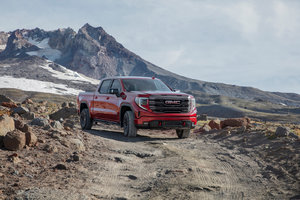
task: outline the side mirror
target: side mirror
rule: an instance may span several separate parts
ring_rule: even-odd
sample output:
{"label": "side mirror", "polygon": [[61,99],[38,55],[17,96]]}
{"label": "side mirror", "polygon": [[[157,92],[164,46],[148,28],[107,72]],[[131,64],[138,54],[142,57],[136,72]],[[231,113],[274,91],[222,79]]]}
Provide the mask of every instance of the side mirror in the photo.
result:
{"label": "side mirror", "polygon": [[178,93],[181,91],[177,89],[173,89],[172,87],[172,91]]}
{"label": "side mirror", "polygon": [[118,98],[120,96],[119,91],[118,89],[114,88],[112,89],[110,89],[110,94],[115,94]]}

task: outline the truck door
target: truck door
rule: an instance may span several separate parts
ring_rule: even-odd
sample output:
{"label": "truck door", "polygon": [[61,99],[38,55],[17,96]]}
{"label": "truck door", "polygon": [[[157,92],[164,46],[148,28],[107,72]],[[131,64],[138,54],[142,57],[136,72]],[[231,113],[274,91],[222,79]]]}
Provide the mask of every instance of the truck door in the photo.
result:
{"label": "truck door", "polygon": [[[108,118],[108,120],[112,121],[119,122],[119,117],[120,107],[121,99],[120,94],[122,91],[121,87],[120,80],[116,79],[114,79],[112,83],[109,91],[110,95],[107,97],[109,97],[107,100],[107,107],[109,111]],[[111,91],[115,90],[115,92],[117,88],[118,92],[117,94],[113,94],[113,92]]]}
{"label": "truck door", "polygon": [[94,100],[93,112],[96,119],[99,119],[104,120],[108,119],[110,114],[110,110],[108,104],[109,97],[111,96],[109,93],[109,89],[111,85],[111,79],[106,79],[108,80],[103,80],[100,86],[98,91],[95,93]]}

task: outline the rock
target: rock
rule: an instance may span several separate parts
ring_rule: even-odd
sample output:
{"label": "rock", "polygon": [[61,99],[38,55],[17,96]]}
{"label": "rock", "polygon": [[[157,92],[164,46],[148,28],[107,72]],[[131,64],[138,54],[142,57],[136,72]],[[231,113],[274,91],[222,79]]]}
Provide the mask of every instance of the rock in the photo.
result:
{"label": "rock", "polygon": [[288,127],[284,127],[280,126],[278,127],[277,128],[275,134],[275,136],[280,137],[284,137],[289,136],[290,132],[290,129]]}
{"label": "rock", "polygon": [[65,107],[69,107],[69,106],[68,102],[63,102],[61,106],[64,108]]}
{"label": "rock", "polygon": [[0,136],[4,136],[9,132],[15,130],[15,126],[13,118],[10,117],[6,115],[2,115],[4,116],[0,116]]}
{"label": "rock", "polygon": [[209,125],[211,129],[215,129],[220,130],[221,129],[220,120],[216,119],[217,120],[212,120],[207,124]]}
{"label": "rock", "polygon": [[197,133],[201,133],[208,132],[211,130],[210,126],[209,126],[206,124],[205,123],[202,127],[195,131],[193,132]]}
{"label": "rock", "polygon": [[13,102],[2,102],[1,105],[8,108],[16,108],[17,106],[17,104]]}
{"label": "rock", "polygon": [[0,136],[0,148],[2,148],[4,144],[3,143],[4,136]]}
{"label": "rock", "polygon": [[74,129],[75,125],[75,122],[70,120],[66,120],[66,122],[64,124],[65,129],[67,127],[68,127],[72,129]]}
{"label": "rock", "polygon": [[76,104],[73,102],[69,102],[69,107],[76,107]]}
{"label": "rock", "polygon": [[300,136],[292,132],[290,132],[289,136],[295,138],[295,139],[299,139],[300,137]]}
{"label": "rock", "polygon": [[46,144],[48,145],[45,145],[44,150],[48,152],[49,153],[54,153],[58,152],[58,150],[56,146],[50,144]]}
{"label": "rock", "polygon": [[83,142],[78,139],[70,139],[70,148],[74,149],[76,151],[85,151],[85,147],[83,143]]}
{"label": "rock", "polygon": [[45,139],[38,139],[38,142],[41,143],[46,143]]}
{"label": "rock", "polygon": [[37,138],[34,133],[30,132],[26,132],[25,134],[26,138],[26,145],[30,146],[31,147],[36,145],[37,143]]}
{"label": "rock", "polygon": [[33,131],[32,130],[32,129],[28,124],[24,124],[23,128],[21,129],[20,130],[25,133]]}
{"label": "rock", "polygon": [[15,127],[16,129],[21,130],[24,128],[24,123],[21,121],[17,119],[14,119]]}
{"label": "rock", "polygon": [[211,128],[209,125],[205,124],[205,126],[204,124],[202,128],[204,132],[208,132],[212,129]]}
{"label": "rock", "polygon": [[33,125],[40,126],[44,126],[49,125],[48,120],[44,118],[36,118],[32,120],[30,124]]}
{"label": "rock", "polygon": [[207,121],[208,120],[207,115],[208,114],[200,114],[202,115],[197,115],[197,121]]}
{"label": "rock", "polygon": [[5,102],[13,102],[10,98],[4,95],[0,95],[0,103]]}
{"label": "rock", "polygon": [[42,128],[45,130],[49,130],[52,129],[51,125],[48,124]]}
{"label": "rock", "polygon": [[231,119],[227,119],[220,122],[220,125],[222,129],[229,126],[230,127],[237,127],[246,126],[246,127],[250,126],[250,119],[248,118],[229,118]]}
{"label": "rock", "polygon": [[75,155],[72,156],[73,161],[79,161],[80,159],[80,157],[79,156],[75,154]]}
{"label": "rock", "polygon": [[51,126],[56,129],[63,129],[64,128],[60,122],[58,121],[53,121],[52,123],[51,121]]}
{"label": "rock", "polygon": [[21,103],[24,104],[33,104],[33,101],[29,98],[25,100]]}
{"label": "rock", "polygon": [[35,113],[31,112],[27,113],[25,113],[20,116],[27,120],[33,120],[35,117]]}
{"label": "rock", "polygon": [[12,110],[13,113],[16,113],[20,115],[27,113],[29,113],[29,112],[28,108],[21,106],[14,108]]}
{"label": "rock", "polygon": [[68,118],[73,115],[77,115],[77,110],[78,109],[74,108],[65,107],[61,109],[54,113],[50,115],[50,119],[55,120],[60,120],[60,118],[66,119],[67,118]]}
{"label": "rock", "polygon": [[57,164],[54,168],[54,169],[63,170],[67,170],[67,167],[63,164]]}
{"label": "rock", "polygon": [[3,143],[4,143],[4,147],[9,150],[19,150],[23,149],[26,143],[26,137],[24,133],[18,130],[15,130],[11,132],[8,132],[4,138]]}

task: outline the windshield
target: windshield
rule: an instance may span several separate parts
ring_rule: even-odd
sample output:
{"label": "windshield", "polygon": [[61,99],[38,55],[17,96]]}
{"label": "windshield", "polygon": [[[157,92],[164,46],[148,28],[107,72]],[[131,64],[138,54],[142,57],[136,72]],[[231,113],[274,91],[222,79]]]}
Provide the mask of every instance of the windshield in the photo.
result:
{"label": "windshield", "polygon": [[167,86],[161,81],[157,79],[124,79],[122,80],[126,91],[164,91],[171,91],[168,86]]}

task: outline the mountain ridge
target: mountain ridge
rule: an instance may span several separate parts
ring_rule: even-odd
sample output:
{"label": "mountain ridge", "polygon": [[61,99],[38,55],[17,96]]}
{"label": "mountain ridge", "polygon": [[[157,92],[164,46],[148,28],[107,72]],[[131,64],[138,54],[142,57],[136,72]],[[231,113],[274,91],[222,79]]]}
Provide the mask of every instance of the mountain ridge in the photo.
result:
{"label": "mountain ridge", "polygon": [[59,29],[52,31],[47,31],[37,28],[29,30],[25,29],[18,29],[12,32],[7,33],[3,32],[0,33],[0,45],[5,45],[5,48],[0,53],[0,62],[5,60],[14,58],[23,59],[26,57],[37,56],[43,59],[48,59],[67,68],[95,79],[100,79],[109,76],[118,76],[122,75],[137,76],[154,76],[159,78],[172,87],[184,91],[199,92],[211,95],[219,95],[256,101],[266,101],[278,104],[284,104],[294,106],[300,106],[300,95],[292,93],[266,92],[252,87],[237,86],[228,84],[208,82],[192,79],[170,72],[145,60],[132,52],[119,43],[101,27],[93,27],[87,23],[76,32],[72,28]]}

